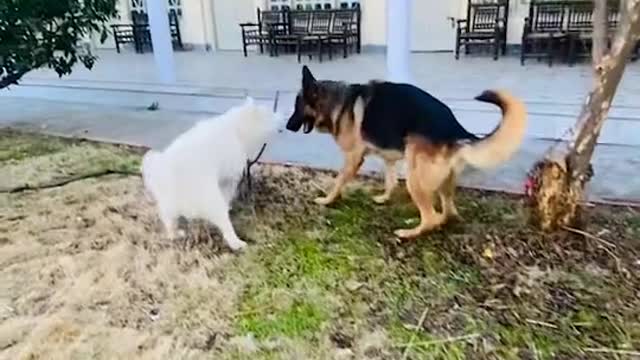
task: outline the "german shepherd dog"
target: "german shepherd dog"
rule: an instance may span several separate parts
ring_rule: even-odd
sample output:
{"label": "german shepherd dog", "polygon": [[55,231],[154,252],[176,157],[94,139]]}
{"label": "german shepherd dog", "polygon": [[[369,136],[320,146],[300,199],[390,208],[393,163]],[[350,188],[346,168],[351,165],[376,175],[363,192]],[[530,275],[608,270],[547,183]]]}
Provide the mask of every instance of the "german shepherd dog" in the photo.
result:
{"label": "german shepherd dog", "polygon": [[[477,96],[476,100],[494,104],[501,108],[503,119],[494,131],[485,137],[479,138],[462,127],[448,106],[426,92],[412,85],[381,81],[372,81],[366,84],[349,84],[342,82],[315,79],[308,67],[304,66],[302,70],[302,87],[296,98],[295,109],[286,126],[289,131],[298,132],[302,127],[305,134],[315,129],[319,132],[331,134],[345,156],[344,166],[335,181],[333,189],[324,197],[314,199],[317,204],[327,205],[335,201],[340,195],[345,184],[354,177],[368,154],[376,154],[385,160],[385,192],[373,198],[376,203],[384,203],[389,199],[397,183],[396,162],[404,158],[407,162],[407,188],[412,199],[419,209],[421,220],[416,228],[395,230],[395,234],[401,238],[412,238],[443,225],[448,218],[459,218],[454,202],[456,178],[467,164],[477,168],[491,168],[508,160],[518,149],[524,136],[527,118],[526,109],[522,101],[507,92],[488,90]],[[434,208],[434,197],[436,193],[440,196],[442,212],[438,213]]]}

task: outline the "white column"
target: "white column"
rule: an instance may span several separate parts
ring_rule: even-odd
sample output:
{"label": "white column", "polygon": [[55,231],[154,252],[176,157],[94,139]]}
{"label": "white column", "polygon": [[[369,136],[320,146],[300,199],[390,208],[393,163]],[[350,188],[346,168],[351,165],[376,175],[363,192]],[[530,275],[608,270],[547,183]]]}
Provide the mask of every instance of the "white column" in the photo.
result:
{"label": "white column", "polygon": [[411,82],[410,65],[411,18],[412,0],[387,0],[387,51],[386,55],[387,65],[387,80],[397,82]]}
{"label": "white column", "polygon": [[172,83],[176,81],[175,70],[175,64],[171,37],[170,32],[168,16],[168,7],[167,0],[147,0],[147,8],[149,19],[149,24],[153,47],[153,52],[159,79],[162,83]]}

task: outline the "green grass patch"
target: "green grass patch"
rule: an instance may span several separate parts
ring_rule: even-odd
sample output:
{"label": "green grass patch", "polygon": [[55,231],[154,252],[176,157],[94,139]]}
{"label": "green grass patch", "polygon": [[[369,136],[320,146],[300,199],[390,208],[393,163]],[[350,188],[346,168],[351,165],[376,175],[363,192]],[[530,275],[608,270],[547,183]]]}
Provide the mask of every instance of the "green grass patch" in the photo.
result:
{"label": "green grass patch", "polygon": [[63,150],[68,146],[68,142],[60,138],[38,135],[22,133],[5,130],[0,130],[0,163],[11,162],[17,162],[27,158],[45,155],[49,155]]}
{"label": "green grass patch", "polygon": [[267,308],[264,312],[249,312],[242,317],[238,324],[239,328],[242,333],[252,333],[256,338],[261,339],[283,336],[289,338],[313,338],[318,333],[329,318],[329,316],[324,308],[303,299],[294,301],[283,309],[278,309],[270,312]]}

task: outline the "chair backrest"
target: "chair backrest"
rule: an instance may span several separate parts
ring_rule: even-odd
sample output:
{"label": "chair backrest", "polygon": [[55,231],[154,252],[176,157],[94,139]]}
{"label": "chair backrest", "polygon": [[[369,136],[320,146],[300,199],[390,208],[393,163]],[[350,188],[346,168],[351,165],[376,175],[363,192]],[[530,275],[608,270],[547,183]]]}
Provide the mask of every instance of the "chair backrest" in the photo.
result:
{"label": "chair backrest", "polygon": [[[567,30],[572,31],[592,31],[593,27],[593,18],[594,6],[593,2],[588,0],[578,1],[567,2],[568,11],[567,20]],[[619,8],[619,1],[608,1],[607,4],[608,10],[607,21],[609,29],[615,29],[619,22],[620,17]]]}
{"label": "chair backrest", "polygon": [[531,1],[529,18],[532,31],[537,32],[556,32],[562,30],[565,22],[566,6],[567,3],[562,1],[544,1],[538,0],[538,1]]}
{"label": "chair backrest", "polygon": [[508,10],[509,0],[495,0],[491,1],[483,0],[467,0],[467,22],[469,31],[474,32],[493,32],[500,21],[505,23],[501,24],[506,28],[506,23],[508,16]]}
{"label": "chair backrest", "polygon": [[261,24],[266,24],[283,23],[285,18],[284,11],[280,10],[262,10],[258,9],[258,22]]}
{"label": "chair backrest", "polygon": [[341,9],[339,10],[334,10],[333,21],[331,27],[331,33],[340,34],[345,33],[345,25],[351,30],[355,30],[353,28],[356,24],[357,19],[354,18],[357,12],[349,9]]}
{"label": "chair backrest", "polygon": [[298,10],[289,12],[289,28],[291,34],[305,34],[309,32],[310,21],[312,12],[311,11]]}
{"label": "chair backrest", "polygon": [[582,31],[591,30],[593,26],[593,14],[594,6],[592,1],[583,1],[577,2],[568,4],[567,27],[568,31]]}
{"label": "chair backrest", "polygon": [[333,13],[332,11],[322,10],[313,11],[312,16],[310,28],[310,32],[316,34],[327,34],[330,30]]}
{"label": "chair backrest", "polygon": [[[149,21],[148,14],[143,11],[132,10],[131,13],[131,18],[134,25],[148,25]],[[170,27],[175,28],[179,27],[179,17],[177,11],[174,9],[170,9],[168,13],[169,25]]]}
{"label": "chair backrest", "polygon": [[493,31],[495,29],[499,15],[499,6],[495,5],[481,5],[470,5],[470,11],[471,15],[469,28],[473,32]]}
{"label": "chair backrest", "polygon": [[131,19],[134,25],[148,25],[149,21],[148,20],[148,14],[143,11],[139,11],[133,10],[131,12]]}
{"label": "chair backrest", "polygon": [[616,29],[619,23],[620,19],[620,8],[621,2],[618,0],[609,0],[607,1],[608,9],[608,26],[610,30],[612,30]]}
{"label": "chair backrest", "polygon": [[178,12],[174,9],[170,9],[169,12],[169,23],[170,27],[174,27],[179,28],[179,17]]}

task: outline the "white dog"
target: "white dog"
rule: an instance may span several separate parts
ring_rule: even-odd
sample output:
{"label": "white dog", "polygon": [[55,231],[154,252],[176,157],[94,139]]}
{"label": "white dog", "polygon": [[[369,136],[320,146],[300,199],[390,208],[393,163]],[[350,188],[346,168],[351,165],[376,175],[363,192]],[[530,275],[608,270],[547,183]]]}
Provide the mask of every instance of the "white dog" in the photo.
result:
{"label": "white dog", "polygon": [[157,205],[160,217],[171,239],[178,237],[177,228],[178,217],[206,219],[218,227],[229,247],[234,250],[244,248],[247,244],[238,238],[229,217],[230,204],[234,197],[237,186],[248,158],[254,156],[283,120],[282,116],[263,106],[256,105],[250,97],[245,103],[231,109],[222,115],[199,122],[177,138],[162,152],[151,150],[145,154],[142,163],[142,173],[145,186],[150,192]]}

